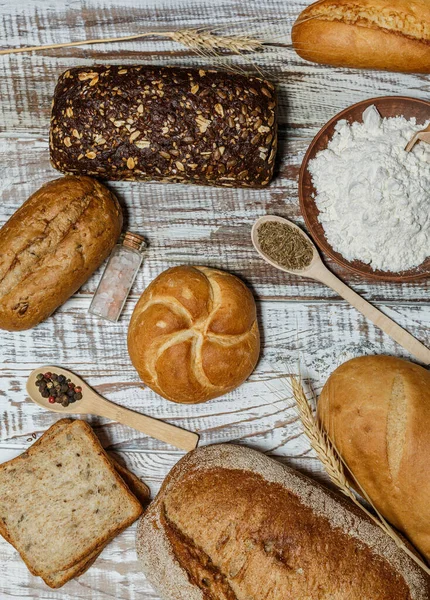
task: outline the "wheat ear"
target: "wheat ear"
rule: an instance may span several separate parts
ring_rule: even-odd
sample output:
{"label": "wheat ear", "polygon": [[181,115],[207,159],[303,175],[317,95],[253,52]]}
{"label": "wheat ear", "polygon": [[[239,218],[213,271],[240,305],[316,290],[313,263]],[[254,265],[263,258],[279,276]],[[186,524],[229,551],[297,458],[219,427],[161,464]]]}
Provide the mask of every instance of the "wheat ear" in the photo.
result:
{"label": "wheat ear", "polygon": [[[430,570],[424,562],[405,544],[403,540],[377,510],[371,500],[339,453],[325,430],[324,431],[315,416],[300,379],[291,375],[290,380],[293,393],[304,430],[311,444],[332,482],[365,513],[387,534],[394,540],[398,547],[404,551],[409,557],[430,576]],[[366,501],[370,504],[375,511],[376,515],[372,513],[356,498],[344,470],[348,469]]]}
{"label": "wheat ear", "polygon": [[206,54],[216,55],[228,52],[235,54],[252,53],[263,50],[264,41],[245,35],[218,35],[207,29],[184,29],[173,31],[150,31],[127,36],[94,39],[71,42],[37,46],[12,48],[0,50],[0,55],[70,47],[124,41],[129,41],[147,37],[169,38],[200,54]]}

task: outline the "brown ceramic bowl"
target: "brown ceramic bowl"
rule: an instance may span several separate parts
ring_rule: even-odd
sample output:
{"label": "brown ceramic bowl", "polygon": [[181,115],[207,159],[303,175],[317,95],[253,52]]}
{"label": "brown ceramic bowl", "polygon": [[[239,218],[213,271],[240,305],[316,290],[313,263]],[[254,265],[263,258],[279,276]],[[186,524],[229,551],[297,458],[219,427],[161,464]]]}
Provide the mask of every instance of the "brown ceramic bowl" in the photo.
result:
{"label": "brown ceramic bowl", "polygon": [[360,261],[348,261],[340,254],[333,249],[326,239],[324,230],[318,219],[319,211],[314,200],[315,191],[308,168],[309,161],[314,158],[318,152],[326,148],[334,133],[336,124],[340,119],[345,119],[350,123],[357,121],[362,122],[362,112],[373,103],[383,117],[403,116],[408,119],[416,117],[418,123],[423,123],[430,118],[430,102],[422,100],[406,97],[387,96],[363,101],[353,105],[339,113],[324,126],[314,138],[306,153],[301,167],[299,181],[299,196],[301,210],[306,224],[314,240],[321,250],[339,264],[348,270],[371,279],[402,282],[428,277],[430,273],[430,257],[416,268],[401,272],[394,272],[374,270],[367,264]]}

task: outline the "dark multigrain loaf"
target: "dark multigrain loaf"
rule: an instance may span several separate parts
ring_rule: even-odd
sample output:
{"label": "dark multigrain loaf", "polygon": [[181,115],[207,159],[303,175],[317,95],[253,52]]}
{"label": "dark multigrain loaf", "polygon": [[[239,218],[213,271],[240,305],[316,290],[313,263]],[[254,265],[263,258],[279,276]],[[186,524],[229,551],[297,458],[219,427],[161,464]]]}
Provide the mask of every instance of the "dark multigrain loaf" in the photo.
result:
{"label": "dark multigrain loaf", "polygon": [[273,173],[277,141],[276,106],[276,94],[272,83],[259,78],[208,70],[142,66],[144,65],[106,66],[72,68],[61,75],[55,90],[51,122],[50,142],[51,160],[54,167],[64,173],[90,175],[106,179],[155,180],[235,187],[262,187],[268,185]]}
{"label": "dark multigrain loaf", "polygon": [[138,525],[137,550],[145,574],[164,600],[430,600],[430,579],[397,544],[352,503],[336,495],[297,472],[249,448],[222,444],[198,449],[184,457],[167,476],[157,497]]}
{"label": "dark multigrain loaf", "polygon": [[64,177],[48,183],[38,190],[24,203],[0,230],[0,328],[13,331],[28,329],[40,323],[77,291],[109,254],[119,236],[122,225],[122,213],[117,199],[107,188],[95,180],[87,177]]}

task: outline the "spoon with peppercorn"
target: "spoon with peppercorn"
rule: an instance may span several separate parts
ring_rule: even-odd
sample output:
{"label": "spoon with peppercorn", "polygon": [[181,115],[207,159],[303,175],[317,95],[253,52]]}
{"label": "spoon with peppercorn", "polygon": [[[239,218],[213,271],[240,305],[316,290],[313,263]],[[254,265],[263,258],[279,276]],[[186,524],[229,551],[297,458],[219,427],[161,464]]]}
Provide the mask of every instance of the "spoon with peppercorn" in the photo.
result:
{"label": "spoon with peppercorn", "polygon": [[63,368],[51,366],[43,366],[32,371],[27,382],[27,391],[31,399],[42,408],[59,413],[68,414],[92,414],[108,418],[131,427],[156,439],[163,441],[183,450],[191,451],[198,445],[199,435],[154,418],[136,412],[112,403],[97,393],[80,378],[70,371]]}
{"label": "spoon with peppercorn", "polygon": [[256,250],[263,259],[275,268],[291,274],[310,278],[325,284],[331,288],[400,345],[425,364],[430,365],[430,350],[408,332],[346,285],[325,266],[313,241],[302,229],[287,219],[271,215],[266,215],[256,220],[252,228],[251,235],[252,242]]}

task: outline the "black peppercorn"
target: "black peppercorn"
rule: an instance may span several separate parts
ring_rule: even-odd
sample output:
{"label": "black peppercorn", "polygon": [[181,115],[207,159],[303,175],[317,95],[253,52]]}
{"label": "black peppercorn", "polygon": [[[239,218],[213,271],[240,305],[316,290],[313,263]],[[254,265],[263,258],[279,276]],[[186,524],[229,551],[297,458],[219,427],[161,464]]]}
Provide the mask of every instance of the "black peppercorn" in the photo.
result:
{"label": "black peppercorn", "polygon": [[77,400],[83,399],[82,398],[82,394],[78,392],[79,393],[75,393],[74,395],[74,399]]}

